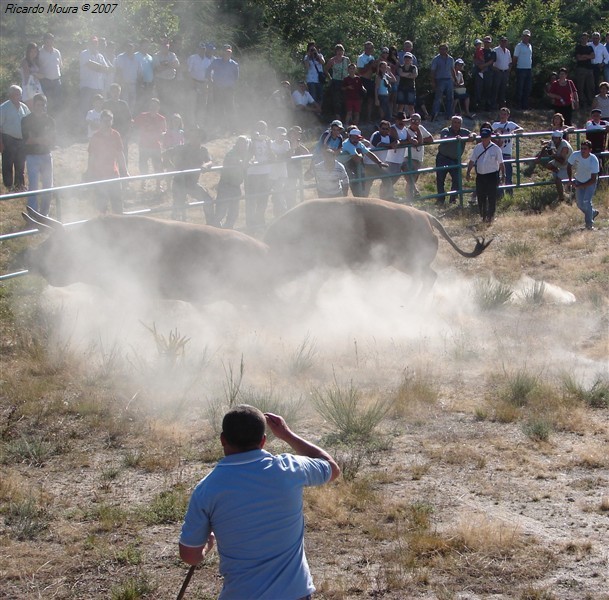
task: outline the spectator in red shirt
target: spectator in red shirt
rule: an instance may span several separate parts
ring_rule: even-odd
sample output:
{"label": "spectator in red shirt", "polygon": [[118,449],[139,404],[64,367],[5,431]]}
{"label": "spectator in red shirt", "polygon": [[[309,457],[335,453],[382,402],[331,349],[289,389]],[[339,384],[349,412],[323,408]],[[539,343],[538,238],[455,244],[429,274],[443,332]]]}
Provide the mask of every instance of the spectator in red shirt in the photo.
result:
{"label": "spectator in red shirt", "polygon": [[[152,98],[149,103],[149,111],[141,113],[135,118],[134,122],[135,126],[139,133],[139,140],[138,144],[139,154],[139,168],[140,174],[148,173],[148,162],[151,160],[155,174],[163,171],[162,164],[162,145],[163,135],[166,131],[166,120],[164,116],[159,113],[160,106],[160,102],[157,98]],[[160,194],[161,188],[161,178],[156,178],[156,192]],[[146,180],[142,180],[142,191],[145,191]]]}
{"label": "spectator in red shirt", "polygon": [[356,73],[356,65],[352,63],[348,65],[348,75],[343,79],[342,86],[346,112],[346,124],[359,124],[359,117],[361,108],[362,96],[365,92],[361,79]]}
{"label": "spectator in red shirt", "polygon": [[[112,128],[113,116],[109,110],[102,110],[99,130],[94,133],[89,142],[88,155],[88,166],[86,178],[90,181],[96,181],[116,179],[129,176],[123,150],[123,145],[120,134]],[[123,210],[120,181],[95,186],[96,206],[101,213],[107,212],[109,200],[113,212],[120,214]]]}
{"label": "spectator in red shirt", "polygon": [[574,82],[567,77],[567,68],[561,67],[558,73],[559,78],[550,85],[547,95],[552,101],[555,112],[563,115],[566,125],[571,126],[573,110],[578,108],[579,102],[579,96]]}

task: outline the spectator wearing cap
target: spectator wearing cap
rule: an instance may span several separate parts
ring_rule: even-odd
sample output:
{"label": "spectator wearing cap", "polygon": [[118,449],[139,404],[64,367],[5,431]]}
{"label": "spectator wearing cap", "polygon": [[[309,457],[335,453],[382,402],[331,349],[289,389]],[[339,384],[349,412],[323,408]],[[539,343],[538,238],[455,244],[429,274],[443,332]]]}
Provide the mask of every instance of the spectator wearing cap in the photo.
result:
{"label": "spectator wearing cap", "polygon": [[332,149],[337,155],[341,151],[344,139],[343,138],[344,127],[342,122],[338,119],[332,121],[329,126],[321,135],[314,150],[314,154],[322,154],[325,149]]}
{"label": "spectator wearing cap", "polygon": [[418,62],[417,58],[414,54],[413,49],[413,44],[411,40],[407,40],[403,42],[403,49],[398,52],[398,58],[400,65],[404,65],[404,56],[409,52],[412,56],[412,64],[418,68]]}
{"label": "spectator wearing cap", "polygon": [[472,169],[476,170],[476,191],[480,215],[484,223],[491,223],[494,218],[499,185],[504,179],[505,171],[501,149],[491,141],[492,129],[484,127],[480,133],[481,141],[473,148],[467,167],[466,178],[470,182]]}
{"label": "spectator wearing cap", "polygon": [[500,36],[499,45],[492,49],[495,54],[495,61],[493,65],[494,79],[494,106],[507,106],[507,91],[512,61],[511,52],[507,46],[509,41],[506,36]]}
{"label": "spectator wearing cap", "polygon": [[516,45],[514,49],[512,62],[516,69],[517,86],[516,93],[516,106],[523,111],[529,108],[529,98],[532,87],[532,64],[533,50],[530,42],[531,36],[531,32],[528,28],[522,31],[521,41]]}
{"label": "spectator wearing cap", "polygon": [[364,175],[363,158],[367,155],[374,163],[383,168],[387,168],[389,166],[375,155],[369,148],[364,139],[361,131],[354,127],[348,131],[348,138],[342,145],[342,149],[341,156],[348,174],[351,188],[353,195],[357,197],[365,197],[366,189],[363,181]]}
{"label": "spectator wearing cap", "polygon": [[98,37],[94,36],[89,39],[87,48],[82,51],[79,56],[80,76],[80,89],[81,111],[83,118],[87,113],[91,106],[93,97],[98,94],[104,95],[105,75],[109,72],[111,68],[99,49],[99,42]]}
{"label": "spectator wearing cap", "polygon": [[605,66],[609,65],[609,51],[601,41],[601,37],[599,32],[593,32],[591,42],[588,43],[594,51],[595,56],[592,62],[595,92],[599,91],[599,86],[602,80]]}
{"label": "spectator wearing cap", "polygon": [[398,69],[398,75],[397,106],[398,112],[406,111],[408,115],[413,114],[416,109],[416,79],[418,76],[418,69],[413,63],[413,55],[409,52],[405,52],[403,56],[403,62]]}
{"label": "spectator wearing cap", "polygon": [[200,127],[204,127],[204,114],[207,108],[209,87],[207,77],[207,71],[215,57],[214,54],[215,46],[210,43],[200,42],[196,52],[187,58],[187,70],[191,83],[194,96],[193,117],[193,123]]}
{"label": "spectator wearing cap", "polygon": [[47,97],[49,114],[56,115],[58,111],[61,101],[61,80],[63,65],[62,56],[60,51],[54,47],[54,35],[48,31],[43,38],[43,44],[40,49],[38,56],[38,64],[40,68],[39,79],[44,95]]}
{"label": "spectator wearing cap", "polygon": [[440,105],[444,97],[446,118],[451,118],[452,116],[455,77],[454,60],[448,51],[449,49],[446,43],[439,44],[439,52],[432,61],[431,66],[431,86],[435,93],[432,111],[432,120],[436,118],[440,110]]}
{"label": "spectator wearing cap", "polygon": [[229,44],[224,44],[222,51],[222,56],[214,59],[208,68],[207,77],[210,83],[215,122],[220,123],[223,119],[227,122],[233,122],[234,116],[234,96],[240,73],[239,70],[239,65],[232,57],[232,46]]}
{"label": "spectator wearing cap", "polygon": [[342,84],[344,79],[348,74],[348,67],[350,63],[350,59],[345,54],[345,50],[343,44],[336,44],[335,49],[335,55],[328,60],[325,65],[325,73],[331,77],[330,84],[330,91],[335,118],[340,119],[343,113],[343,97]]}
{"label": "spectator wearing cap", "polygon": [[454,90],[455,106],[458,106],[463,117],[471,118],[470,109],[470,100],[465,83],[463,71],[464,65],[463,59],[459,58],[455,60],[455,86]]}
{"label": "spectator wearing cap", "polygon": [[180,65],[178,58],[175,53],[170,50],[170,44],[169,40],[163,40],[159,47],[159,51],[154,54],[153,59],[153,64],[156,90],[158,98],[161,103],[161,112],[166,115],[174,113],[174,102],[177,71]]}
{"label": "spectator wearing cap", "polygon": [[578,92],[580,104],[580,108],[585,109],[591,107],[594,97],[594,85],[593,62],[595,55],[594,49],[588,44],[589,36],[587,32],[581,34],[579,42],[575,47],[573,54],[575,58],[576,64],[574,79]]}
{"label": "spectator wearing cap", "polygon": [[140,75],[140,63],[138,59],[135,55],[135,45],[131,42],[125,43],[125,50],[117,56],[114,64],[115,68],[115,80],[121,87],[121,98],[126,101],[132,114],[136,110],[137,83]]}

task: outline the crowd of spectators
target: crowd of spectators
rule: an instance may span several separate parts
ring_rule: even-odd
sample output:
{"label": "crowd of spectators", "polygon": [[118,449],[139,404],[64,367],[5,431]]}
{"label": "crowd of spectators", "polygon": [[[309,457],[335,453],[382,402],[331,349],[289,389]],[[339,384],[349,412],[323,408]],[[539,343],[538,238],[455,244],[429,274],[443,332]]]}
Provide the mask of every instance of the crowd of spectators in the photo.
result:
{"label": "crowd of spectators", "polygon": [[[216,200],[191,177],[173,177],[174,218],[185,218],[184,208],[188,195],[203,204],[208,224],[233,227],[237,219],[241,184],[245,185],[247,227],[253,231],[262,227],[269,198],[276,217],[296,203],[296,186],[303,179],[302,166],[289,158],[309,151],[299,142],[304,128],[314,131],[325,121],[324,107],[336,118],[317,144],[309,174],[316,176],[320,194],[352,192],[356,196],[368,195],[373,179],[381,179],[380,196],[393,201],[395,183],[404,176],[407,200],[418,198],[417,182],[426,147],[434,138],[421,122],[439,120],[442,114],[451,124],[440,131],[440,138],[462,138],[464,143],[442,144],[436,156],[438,203],[456,200],[459,167],[466,143],[475,136],[462,126],[473,110],[499,113],[495,121],[487,124],[500,153],[508,192],[512,181],[512,135],[524,130],[510,118],[510,106],[525,111],[529,106],[534,58],[531,30],[525,29],[519,42],[511,50],[508,38],[501,36],[496,47],[490,34],[473,41],[471,57],[454,58],[444,42],[428,65],[430,93],[416,87],[422,64],[410,39],[400,49],[384,46],[376,56],[374,43],[367,40],[357,58],[349,59],[342,44],[335,44],[334,55],[326,59],[315,42],[310,42],[302,61],[303,77],[292,85],[288,80],[267,99],[281,123],[260,121],[246,136],[239,136],[224,162],[228,172],[221,177]],[[162,40],[153,54],[148,40],[125,43],[117,55],[115,45],[93,35],[79,55],[79,117],[74,121],[88,131],[89,163],[85,178],[114,178],[128,174],[129,143],[137,140],[140,176],[147,173],[150,162],[154,171],[208,168],[213,160],[203,145],[204,132],[243,133],[236,128],[235,94],[239,80],[239,65],[232,57],[232,47],[227,43],[218,51],[213,43],[201,42],[195,52],[182,61],[168,40]],[[53,184],[50,152],[55,134],[55,117],[62,106],[62,54],[54,45],[54,35],[46,33],[42,45],[28,43],[21,64],[21,86],[11,86],[8,100],[0,107],[3,147],[3,183],[11,191],[26,191],[24,171],[27,162],[30,189]],[[609,33],[602,44],[598,31],[589,38],[584,32],[574,49],[575,75],[572,81],[565,66],[559,70],[545,88],[546,96],[566,127],[572,126],[573,115],[590,117],[585,125],[594,153],[605,151],[609,117],[609,82],[609,44]],[[100,210],[122,211],[119,183],[97,203]],[[43,143],[39,143],[30,126],[20,126],[31,110],[37,123],[45,115]],[[564,175],[565,165],[554,162],[544,165],[556,174]],[[49,201],[40,203],[33,194],[29,203],[48,213]],[[360,124],[377,131],[366,140]],[[155,191],[161,193],[163,181],[155,177]],[[451,177],[451,192],[445,193],[446,175]],[[189,101],[179,91],[187,88]],[[546,157],[538,155],[531,167]]]}

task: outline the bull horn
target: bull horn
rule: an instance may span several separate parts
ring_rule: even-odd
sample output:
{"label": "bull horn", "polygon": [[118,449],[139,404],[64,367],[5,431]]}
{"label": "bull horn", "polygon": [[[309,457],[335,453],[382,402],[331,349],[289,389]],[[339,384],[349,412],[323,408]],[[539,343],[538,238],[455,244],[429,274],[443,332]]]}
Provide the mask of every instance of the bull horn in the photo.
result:
{"label": "bull horn", "polygon": [[46,226],[52,229],[63,229],[63,225],[61,222],[44,215],[35,210],[27,205],[27,211],[30,217],[39,224]]}
{"label": "bull horn", "polygon": [[25,212],[21,212],[22,216],[25,220],[26,224],[41,231],[45,230],[52,231],[52,228],[46,224],[40,223],[33,219],[30,215]]}

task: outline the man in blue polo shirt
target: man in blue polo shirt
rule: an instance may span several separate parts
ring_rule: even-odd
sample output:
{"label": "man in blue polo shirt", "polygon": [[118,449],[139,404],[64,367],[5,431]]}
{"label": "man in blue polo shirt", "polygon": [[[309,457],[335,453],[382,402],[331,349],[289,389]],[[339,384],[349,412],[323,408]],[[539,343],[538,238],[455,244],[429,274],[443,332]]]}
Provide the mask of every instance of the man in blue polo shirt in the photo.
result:
{"label": "man in blue polo shirt", "polygon": [[[269,413],[264,414],[250,405],[239,405],[224,415],[220,439],[225,456],[193,491],[182,529],[179,546],[180,558],[190,565],[197,565],[217,541],[220,558],[220,571],[225,581],[219,600],[297,600],[308,598],[315,591],[304,551],[303,487],[321,485],[339,476],[340,468],[328,453],[292,432],[282,417]],[[287,443],[296,454],[273,455],[263,450],[266,440],[266,424],[277,438]]]}

